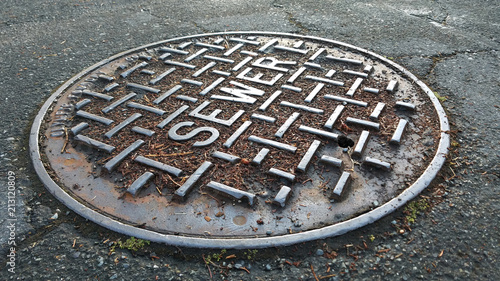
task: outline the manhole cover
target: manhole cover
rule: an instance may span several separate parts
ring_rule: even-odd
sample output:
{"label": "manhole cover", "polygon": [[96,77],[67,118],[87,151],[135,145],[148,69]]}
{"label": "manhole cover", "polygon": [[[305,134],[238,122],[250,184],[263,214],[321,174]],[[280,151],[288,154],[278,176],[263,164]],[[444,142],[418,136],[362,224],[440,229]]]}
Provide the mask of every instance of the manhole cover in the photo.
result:
{"label": "manhole cover", "polygon": [[186,246],[236,248],[263,247],[289,244],[341,234],[372,222],[399,207],[415,196],[429,184],[443,164],[449,141],[447,119],[441,106],[430,90],[413,75],[389,60],[360,48],[327,39],[287,34],[238,32],[200,35],[173,39],[148,45],[119,54],[90,67],[66,83],[49,98],[34,121],[30,140],[31,154],[37,172],[52,194],[79,214],[113,230],[148,240]]}

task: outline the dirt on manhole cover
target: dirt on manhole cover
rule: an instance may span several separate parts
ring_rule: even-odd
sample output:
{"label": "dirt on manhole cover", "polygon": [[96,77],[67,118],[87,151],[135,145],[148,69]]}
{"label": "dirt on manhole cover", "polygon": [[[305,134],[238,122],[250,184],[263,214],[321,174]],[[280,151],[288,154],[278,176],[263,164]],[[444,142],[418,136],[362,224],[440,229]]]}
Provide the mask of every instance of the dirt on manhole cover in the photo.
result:
{"label": "dirt on manhole cover", "polygon": [[192,36],[163,41],[118,54],[87,69],[66,83],[49,98],[34,121],[30,142],[31,154],[37,172],[52,194],[81,215],[113,230],[148,240],[186,246],[240,248],[284,245],[341,234],[372,222],[399,207],[415,196],[429,184],[443,164],[449,143],[447,118],[437,99],[429,89],[413,75],[394,63],[366,50],[339,42],[320,38],[287,34],[235,32]]}

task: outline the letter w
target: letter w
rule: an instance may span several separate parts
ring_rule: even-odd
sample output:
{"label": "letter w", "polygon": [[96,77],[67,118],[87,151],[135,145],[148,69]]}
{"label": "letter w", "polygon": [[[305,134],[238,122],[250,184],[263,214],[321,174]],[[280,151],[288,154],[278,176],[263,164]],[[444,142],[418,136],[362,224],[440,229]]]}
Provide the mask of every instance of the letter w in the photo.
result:
{"label": "letter w", "polygon": [[233,81],[229,83],[239,88],[225,88],[227,87],[220,88],[220,91],[229,94],[233,96],[212,95],[210,99],[215,99],[231,101],[236,102],[247,103],[251,104],[255,103],[256,99],[248,95],[260,96],[264,95],[265,92],[259,89],[255,88]]}

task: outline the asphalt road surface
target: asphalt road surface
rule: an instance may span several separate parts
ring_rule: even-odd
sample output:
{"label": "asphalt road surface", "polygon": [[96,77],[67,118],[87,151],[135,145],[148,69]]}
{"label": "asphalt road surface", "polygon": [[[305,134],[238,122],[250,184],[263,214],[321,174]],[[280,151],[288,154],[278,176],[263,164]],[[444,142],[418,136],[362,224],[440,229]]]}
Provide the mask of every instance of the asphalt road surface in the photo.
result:
{"label": "asphalt road surface", "polygon": [[[5,280],[405,280],[499,280],[500,164],[500,59],[500,3],[496,1],[432,1],[428,0],[406,1],[174,1],[48,0],[44,1],[4,0],[0,3],[0,178],[2,188],[0,192],[0,279]],[[156,244],[146,245],[137,251],[121,249],[113,241],[126,241],[127,237],[108,231],[74,214],[45,190],[31,166],[28,151],[29,128],[40,106],[58,86],[87,67],[119,52],[150,43],[180,36],[214,32],[250,30],[284,32],[323,37],[353,44],[390,58],[416,75],[440,95],[452,125],[452,143],[448,161],[435,183],[417,199],[433,205],[419,213],[411,227],[398,230],[407,213],[400,210],[373,224],[342,236],[280,248],[233,251],[186,249]],[[15,177],[16,190],[15,231],[8,219],[8,176]]]}

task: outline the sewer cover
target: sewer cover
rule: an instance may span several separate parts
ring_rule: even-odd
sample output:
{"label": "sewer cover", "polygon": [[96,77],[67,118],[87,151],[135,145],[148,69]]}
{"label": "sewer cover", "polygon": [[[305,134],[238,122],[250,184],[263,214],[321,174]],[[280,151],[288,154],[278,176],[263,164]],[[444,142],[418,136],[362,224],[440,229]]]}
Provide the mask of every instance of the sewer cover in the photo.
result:
{"label": "sewer cover", "polygon": [[36,171],[51,193],[77,213],[112,230],[147,240],[185,246],[237,248],[264,247],[290,244],[337,235],[371,223],[399,207],[422,191],[433,179],[443,164],[449,143],[448,124],[444,111],[433,93],[413,75],[393,62],[366,50],[340,42],[316,37],[264,32],[234,32],[190,36],[158,42],[118,54],[83,71],[64,84],[45,103],[34,121],[31,134],[30,149]]}

